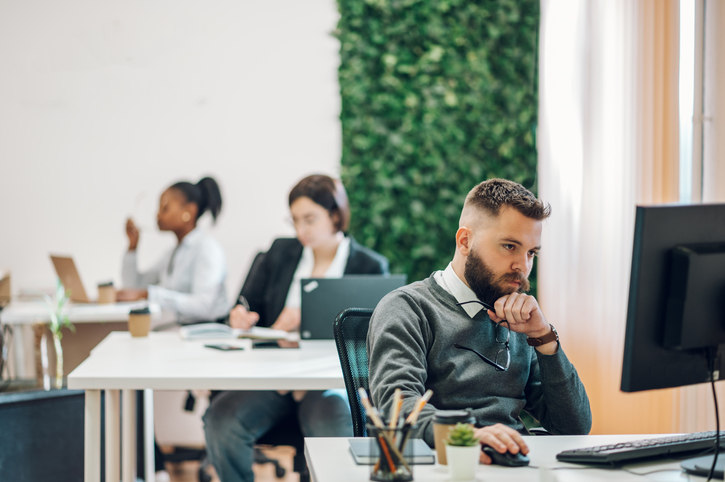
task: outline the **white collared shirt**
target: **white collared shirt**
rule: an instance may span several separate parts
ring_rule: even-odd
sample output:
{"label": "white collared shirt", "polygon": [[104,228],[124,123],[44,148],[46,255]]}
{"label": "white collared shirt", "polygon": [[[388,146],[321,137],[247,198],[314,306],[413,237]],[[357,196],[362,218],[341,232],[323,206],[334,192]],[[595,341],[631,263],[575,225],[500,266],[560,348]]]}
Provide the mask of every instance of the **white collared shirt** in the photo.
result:
{"label": "white collared shirt", "polygon": [[[440,286],[454,297],[459,304],[468,301],[478,300],[477,296],[470,287],[461,280],[454,270],[450,262],[446,269],[441,271],[434,272],[434,279]],[[468,303],[461,306],[472,319],[484,307],[478,303]]]}
{"label": "white collared shirt", "polygon": [[148,271],[140,272],[137,266],[137,256],[135,251],[126,252],[123,257],[122,276],[122,284],[123,288],[147,289],[149,302],[158,304],[165,314],[164,321],[187,322],[205,320],[214,320],[227,314],[229,309],[225,288],[226,264],[224,253],[218,242],[211,236],[196,227],[185,236],[177,247],[167,253]]}
{"label": "white collared shirt", "polygon": [[[292,280],[285,303],[285,307],[290,308],[299,308],[301,305],[301,279],[310,277],[314,268],[314,255],[313,250],[309,247],[304,247],[302,253],[301,257]],[[325,278],[338,278],[343,276],[350,250],[350,238],[344,236],[339,243],[334,259],[323,276]]]}

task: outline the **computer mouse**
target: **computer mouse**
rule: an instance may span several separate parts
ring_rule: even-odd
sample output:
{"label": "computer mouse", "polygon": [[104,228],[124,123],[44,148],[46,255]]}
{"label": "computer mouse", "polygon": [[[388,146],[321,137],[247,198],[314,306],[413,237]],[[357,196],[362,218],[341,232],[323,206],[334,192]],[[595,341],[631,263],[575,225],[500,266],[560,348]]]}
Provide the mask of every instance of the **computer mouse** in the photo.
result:
{"label": "computer mouse", "polygon": [[491,447],[483,444],[480,449],[492,459],[492,463],[498,465],[512,467],[528,466],[530,462],[530,458],[520,452],[515,454],[510,452],[500,453]]}

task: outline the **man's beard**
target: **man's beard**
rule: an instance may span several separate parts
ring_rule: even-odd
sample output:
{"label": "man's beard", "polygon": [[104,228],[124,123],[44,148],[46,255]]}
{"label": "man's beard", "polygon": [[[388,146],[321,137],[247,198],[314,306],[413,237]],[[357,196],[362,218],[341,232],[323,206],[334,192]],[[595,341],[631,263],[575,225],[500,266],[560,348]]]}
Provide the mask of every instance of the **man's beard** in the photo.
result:
{"label": "man's beard", "polygon": [[[483,260],[472,251],[468,255],[465,265],[464,275],[471,289],[475,293],[479,300],[485,302],[491,306],[501,297],[512,293],[516,291],[521,292],[527,292],[530,288],[530,284],[526,277],[520,272],[510,272],[503,275],[496,279],[493,272]],[[521,282],[518,289],[505,284],[513,281]]]}

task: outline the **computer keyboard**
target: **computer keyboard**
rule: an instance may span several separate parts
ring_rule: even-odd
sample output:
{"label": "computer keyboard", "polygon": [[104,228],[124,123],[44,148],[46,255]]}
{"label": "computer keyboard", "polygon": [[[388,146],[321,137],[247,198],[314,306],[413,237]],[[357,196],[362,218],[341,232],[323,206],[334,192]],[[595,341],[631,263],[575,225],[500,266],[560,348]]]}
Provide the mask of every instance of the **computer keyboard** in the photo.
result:
{"label": "computer keyboard", "polygon": [[[585,464],[609,464],[613,465],[636,462],[644,459],[672,457],[673,456],[712,449],[715,445],[716,431],[710,431],[680,435],[636,440],[627,442],[568,450],[558,453],[556,457],[558,461]],[[720,432],[720,447],[725,446],[725,432]]]}

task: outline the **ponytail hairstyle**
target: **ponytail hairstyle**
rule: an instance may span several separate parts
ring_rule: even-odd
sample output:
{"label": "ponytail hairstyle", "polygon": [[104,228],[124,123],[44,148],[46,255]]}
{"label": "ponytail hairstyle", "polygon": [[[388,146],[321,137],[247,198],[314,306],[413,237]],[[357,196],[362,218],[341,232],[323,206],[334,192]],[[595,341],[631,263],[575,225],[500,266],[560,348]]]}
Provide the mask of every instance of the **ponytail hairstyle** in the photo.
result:
{"label": "ponytail hairstyle", "polygon": [[172,185],[169,189],[174,189],[181,193],[187,201],[197,205],[197,210],[196,221],[208,210],[215,222],[221,210],[222,204],[221,192],[217,183],[212,177],[204,177],[195,184],[184,181],[178,182]]}

